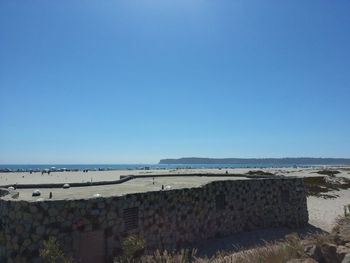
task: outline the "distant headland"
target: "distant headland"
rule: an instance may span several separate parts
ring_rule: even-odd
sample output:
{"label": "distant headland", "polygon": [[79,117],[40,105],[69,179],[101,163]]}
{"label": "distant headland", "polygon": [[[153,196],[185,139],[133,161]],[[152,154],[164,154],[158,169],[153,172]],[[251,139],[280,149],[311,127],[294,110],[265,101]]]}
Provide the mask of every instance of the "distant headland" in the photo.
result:
{"label": "distant headland", "polygon": [[253,164],[270,165],[350,165],[350,158],[313,158],[309,157],[293,158],[207,158],[189,157],[184,158],[172,159],[161,159],[158,164],[230,164],[249,165]]}

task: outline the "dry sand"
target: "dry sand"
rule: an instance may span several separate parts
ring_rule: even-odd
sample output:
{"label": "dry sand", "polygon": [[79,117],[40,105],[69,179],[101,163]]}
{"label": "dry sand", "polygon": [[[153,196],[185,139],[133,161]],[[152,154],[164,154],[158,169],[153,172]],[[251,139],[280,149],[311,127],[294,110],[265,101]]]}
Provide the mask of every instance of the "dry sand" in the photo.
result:
{"label": "dry sand", "polygon": [[339,197],[332,199],[325,199],[321,197],[308,197],[307,202],[309,214],[309,223],[322,229],[328,232],[331,230],[334,225],[336,218],[341,215],[344,215],[344,206],[350,204],[350,189],[346,190],[334,191],[328,193],[337,195]]}
{"label": "dry sand", "polygon": [[[163,169],[153,170],[124,170],[102,171],[90,171],[86,173],[81,171],[77,172],[51,172],[50,175],[46,174],[42,175],[38,172],[30,174],[30,172],[0,173],[0,185],[19,184],[33,184],[56,183],[72,183],[96,181],[111,181],[118,180],[120,176],[131,175],[166,174],[185,174],[194,173],[209,174],[207,173],[216,174],[225,174],[226,172],[234,174],[244,174],[250,171],[255,171],[262,170],[265,172],[269,172],[277,175],[294,176],[302,177],[309,176],[320,176],[315,172],[321,170],[316,168],[266,168],[264,169],[239,168],[235,169],[179,169],[167,170]],[[338,175],[350,178],[350,171],[345,171]]]}
{"label": "dry sand", "polygon": [[[225,177],[162,177],[160,178],[155,178],[153,183],[153,178],[139,178],[128,181],[121,184],[100,186],[76,187],[67,189],[59,188],[50,189],[50,188],[39,189],[41,193],[40,198],[48,199],[50,191],[51,193],[52,191],[54,200],[63,199],[73,199],[92,198],[95,194],[99,194],[102,196],[122,196],[120,195],[152,191],[158,191],[162,189],[162,185],[165,187],[170,186],[170,189],[176,189],[198,187],[211,181],[226,180],[247,180],[247,178],[241,177],[233,177],[229,178]],[[20,194],[18,200],[31,200],[35,201],[39,197],[32,197],[33,189],[18,189]]]}

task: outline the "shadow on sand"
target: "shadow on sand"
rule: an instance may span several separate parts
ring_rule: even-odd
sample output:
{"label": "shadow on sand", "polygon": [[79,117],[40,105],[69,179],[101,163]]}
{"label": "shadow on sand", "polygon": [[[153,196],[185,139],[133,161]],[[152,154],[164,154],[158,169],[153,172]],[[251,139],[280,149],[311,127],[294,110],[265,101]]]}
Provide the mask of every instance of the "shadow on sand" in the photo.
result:
{"label": "shadow on sand", "polygon": [[305,227],[296,229],[282,228],[272,228],[238,233],[231,236],[222,238],[214,239],[199,243],[194,246],[198,249],[197,256],[203,256],[212,257],[219,251],[227,252],[244,250],[253,248],[259,246],[264,245],[264,243],[276,241],[284,239],[286,235],[293,233],[298,233],[302,238],[309,235],[322,234],[326,234],[327,232],[310,224]]}

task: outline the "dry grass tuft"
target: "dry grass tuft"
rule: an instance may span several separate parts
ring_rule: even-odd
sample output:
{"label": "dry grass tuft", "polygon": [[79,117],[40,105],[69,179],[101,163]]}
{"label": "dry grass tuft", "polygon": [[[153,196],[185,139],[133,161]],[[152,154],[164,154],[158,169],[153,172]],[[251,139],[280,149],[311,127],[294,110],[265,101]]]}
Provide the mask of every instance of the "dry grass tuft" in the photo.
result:
{"label": "dry grass tuft", "polygon": [[187,250],[181,250],[180,252],[176,253],[172,253],[165,250],[164,252],[156,251],[153,255],[149,256],[144,256],[140,261],[140,263],[185,263],[196,262],[196,260],[195,256],[197,252],[196,250],[191,250],[193,251]]}
{"label": "dry grass tuft", "polygon": [[244,263],[263,263],[267,262],[272,263],[284,263],[291,259],[297,258],[301,258],[305,257],[303,245],[301,240],[297,234],[289,234],[283,242],[271,243],[266,243],[264,246],[249,250],[240,252],[233,255],[215,259],[209,262],[220,263],[227,263],[231,262]]}
{"label": "dry grass tuft", "polygon": [[335,242],[338,244],[343,245],[349,242],[350,242],[350,216],[348,213],[347,216],[341,217],[340,217],[336,220],[336,224],[332,231],[332,236],[334,236]]}

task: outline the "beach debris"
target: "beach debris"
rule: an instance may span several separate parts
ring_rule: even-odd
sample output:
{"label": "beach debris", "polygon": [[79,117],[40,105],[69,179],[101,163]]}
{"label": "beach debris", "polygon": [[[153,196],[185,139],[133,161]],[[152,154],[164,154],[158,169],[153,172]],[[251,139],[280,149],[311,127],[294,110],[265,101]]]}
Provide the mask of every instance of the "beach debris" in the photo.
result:
{"label": "beach debris", "polygon": [[92,196],[96,198],[98,198],[102,196],[98,193],[97,193]]}
{"label": "beach debris", "polygon": [[44,198],[39,198],[35,201],[44,201]]}
{"label": "beach debris", "polygon": [[63,189],[67,189],[71,187],[70,186],[68,183],[66,183],[63,185]]}
{"label": "beach debris", "polygon": [[170,185],[166,185],[168,186],[165,186],[165,190],[171,190],[172,187]]}
{"label": "beach debris", "polygon": [[162,185],[161,189],[164,190],[164,185]]}
{"label": "beach debris", "polygon": [[49,199],[52,199],[53,194],[51,193],[53,192],[50,192],[49,197]]}
{"label": "beach debris", "polygon": [[33,191],[32,195],[33,197],[36,196],[41,196],[41,192],[37,189]]}
{"label": "beach debris", "polygon": [[8,187],[8,190],[14,190],[16,189],[12,186]]}

